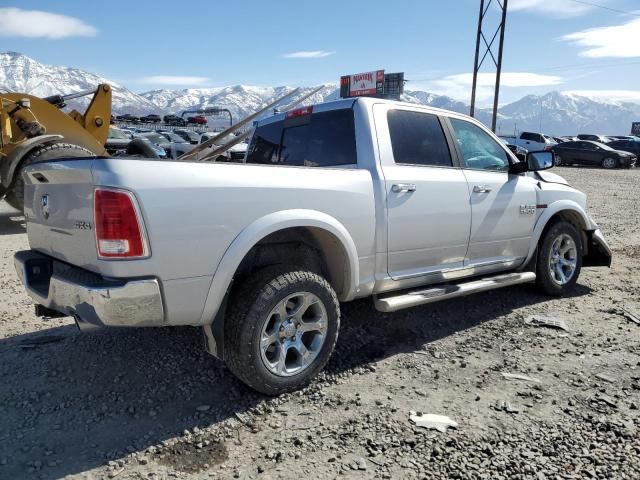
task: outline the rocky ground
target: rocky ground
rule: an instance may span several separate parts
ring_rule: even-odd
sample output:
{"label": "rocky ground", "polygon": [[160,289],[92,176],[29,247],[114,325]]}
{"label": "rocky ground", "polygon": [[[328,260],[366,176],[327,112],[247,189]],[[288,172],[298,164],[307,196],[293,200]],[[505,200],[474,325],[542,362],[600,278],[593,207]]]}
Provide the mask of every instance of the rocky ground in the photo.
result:
{"label": "rocky ground", "polygon": [[[33,306],[19,284],[12,263],[13,251],[28,247],[21,218],[0,203],[0,478],[105,478],[132,479],[189,478],[375,478],[564,479],[573,478],[640,479],[640,327],[615,312],[621,307],[640,315],[640,170],[622,171],[559,168],[555,170],[590,195],[590,213],[602,227],[615,252],[612,269],[585,269],[572,295],[561,299],[545,298],[526,285],[391,314],[377,313],[366,299],[343,306],[343,326],[336,350],[324,374],[306,390],[273,399],[253,393],[233,378],[223,364],[204,353],[198,328],[121,330],[79,334],[68,318],[44,321],[33,316]],[[415,426],[409,421],[410,411],[446,415],[459,424],[444,433]],[[566,322],[569,331],[530,325],[523,321],[532,315],[551,316]],[[503,373],[525,375],[529,380],[506,379]]]}

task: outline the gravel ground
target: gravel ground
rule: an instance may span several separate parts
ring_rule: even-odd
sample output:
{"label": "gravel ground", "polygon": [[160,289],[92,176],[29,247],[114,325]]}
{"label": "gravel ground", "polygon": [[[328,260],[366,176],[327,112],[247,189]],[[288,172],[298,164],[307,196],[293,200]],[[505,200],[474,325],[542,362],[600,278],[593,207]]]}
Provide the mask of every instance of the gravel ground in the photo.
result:
{"label": "gravel ground", "polygon": [[[391,314],[377,313],[369,300],[343,305],[343,326],[336,350],[326,370],[315,383],[303,391],[273,399],[254,394],[234,379],[223,364],[204,353],[198,328],[112,330],[80,335],[69,319],[41,320],[33,316],[33,306],[18,282],[12,263],[13,251],[28,247],[21,218],[0,203],[0,478],[301,478],[445,478],[496,479],[640,478],[640,327],[612,311],[621,306],[640,315],[640,210],[634,205],[640,196],[640,170],[621,171],[557,168],[573,185],[589,194],[590,212],[603,229],[615,253],[612,269],[585,269],[572,295],[559,300],[540,296],[529,286],[515,287]],[[408,421],[411,410],[450,416],[459,426],[444,433],[414,426]],[[566,321],[570,331],[531,326],[523,321],[531,315],[552,316]],[[523,374],[534,380],[507,380],[501,373]]]}

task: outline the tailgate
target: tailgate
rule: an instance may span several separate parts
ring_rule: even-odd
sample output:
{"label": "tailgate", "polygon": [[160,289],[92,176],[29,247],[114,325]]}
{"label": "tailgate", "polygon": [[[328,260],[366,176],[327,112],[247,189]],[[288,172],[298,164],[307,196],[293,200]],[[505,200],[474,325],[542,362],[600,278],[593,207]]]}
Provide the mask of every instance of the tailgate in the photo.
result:
{"label": "tailgate", "polygon": [[84,267],[95,263],[97,256],[92,222],[93,214],[93,183],[91,170],[94,159],[62,160],[38,163],[27,168],[24,175],[25,183],[25,217],[29,242],[32,248],[74,265]]}

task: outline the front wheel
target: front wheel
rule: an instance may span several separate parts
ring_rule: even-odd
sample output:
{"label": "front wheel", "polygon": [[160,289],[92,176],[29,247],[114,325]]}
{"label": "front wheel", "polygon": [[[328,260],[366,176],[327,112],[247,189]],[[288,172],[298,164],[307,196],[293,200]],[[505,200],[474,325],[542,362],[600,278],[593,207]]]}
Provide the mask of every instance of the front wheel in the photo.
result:
{"label": "front wheel", "polygon": [[554,166],[561,166],[563,165],[563,161],[561,155],[557,154],[554,157]]}
{"label": "front wheel", "polygon": [[606,169],[612,169],[617,167],[618,163],[616,159],[611,157],[608,157],[602,160],[602,167]]}
{"label": "front wheel", "polygon": [[317,274],[294,266],[280,265],[263,269],[252,276],[237,291],[232,293],[229,314],[225,322],[225,359],[230,370],[242,381],[250,387],[265,394],[274,395],[295,390],[305,386],[326,364],[334,348],[337,339],[340,317],[340,309],[336,294],[327,281]]}
{"label": "front wheel", "polygon": [[571,289],[575,284],[581,271],[583,251],[580,235],[577,229],[571,224],[567,222],[558,222],[551,226],[546,232],[539,245],[539,252],[536,269],[536,282],[538,286],[544,293],[554,296],[561,296]]}

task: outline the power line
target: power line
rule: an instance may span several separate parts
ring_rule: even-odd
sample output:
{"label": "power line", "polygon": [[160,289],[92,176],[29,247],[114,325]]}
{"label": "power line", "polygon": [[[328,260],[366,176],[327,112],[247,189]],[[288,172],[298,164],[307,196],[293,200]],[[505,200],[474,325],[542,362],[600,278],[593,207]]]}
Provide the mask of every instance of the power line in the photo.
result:
{"label": "power line", "polygon": [[571,0],[572,2],[601,9],[610,11],[616,13],[624,14],[634,16],[640,17],[640,13],[622,10],[609,7],[591,2],[586,1],[582,0]]}

